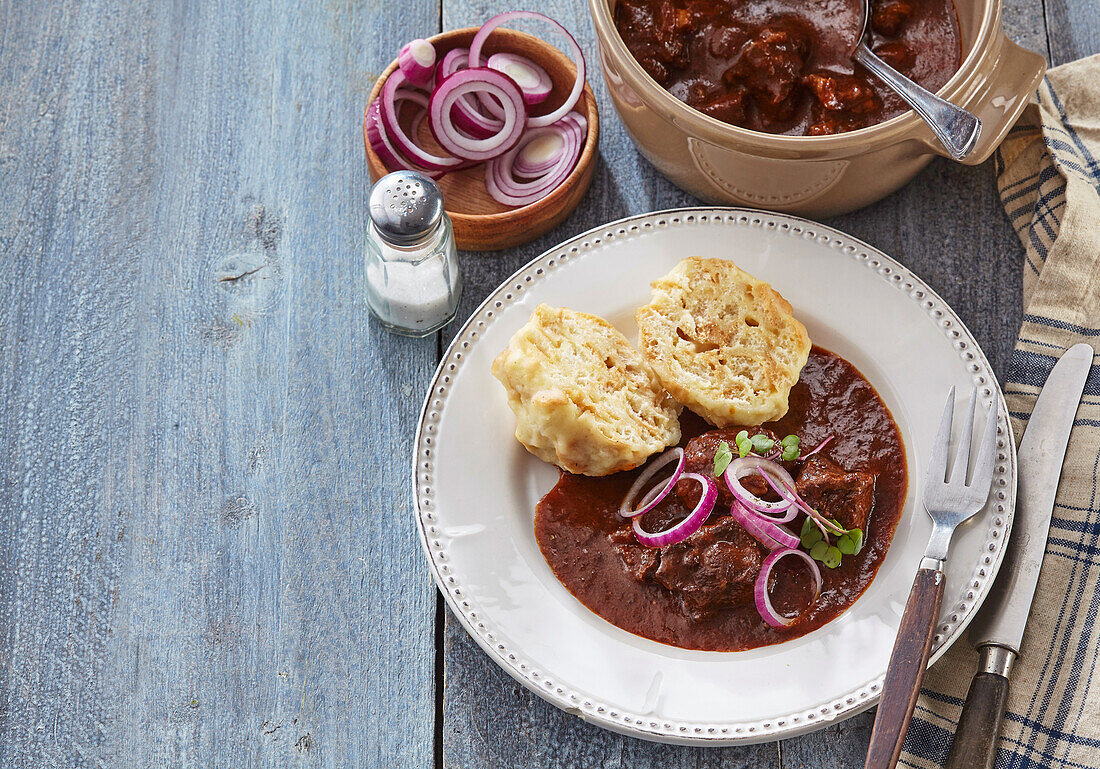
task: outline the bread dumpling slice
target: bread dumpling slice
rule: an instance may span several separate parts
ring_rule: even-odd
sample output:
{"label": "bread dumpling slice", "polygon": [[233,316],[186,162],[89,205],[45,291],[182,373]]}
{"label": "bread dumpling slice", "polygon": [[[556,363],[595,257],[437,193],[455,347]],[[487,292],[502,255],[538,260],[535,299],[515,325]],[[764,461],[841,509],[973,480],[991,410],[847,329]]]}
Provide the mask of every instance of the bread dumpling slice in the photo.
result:
{"label": "bread dumpling slice", "polygon": [[791,305],[768,284],[739,269],[731,260],[694,257],[682,260],[671,272],[651,284],[652,301],[636,311],[641,351],[665,388],[676,400],[716,426],[755,425],[781,418],[787,411],[790,392],[808,358],[811,343],[805,326],[794,317]]}
{"label": "bread dumpling slice", "polygon": [[679,405],[665,390],[638,350],[629,343],[625,336],[600,317],[581,312],[539,304],[526,325],[519,329],[491,366],[493,375],[503,383],[516,419],[516,438],[534,455],[569,472],[591,476],[601,476],[638,467],[651,455],[680,441]]}

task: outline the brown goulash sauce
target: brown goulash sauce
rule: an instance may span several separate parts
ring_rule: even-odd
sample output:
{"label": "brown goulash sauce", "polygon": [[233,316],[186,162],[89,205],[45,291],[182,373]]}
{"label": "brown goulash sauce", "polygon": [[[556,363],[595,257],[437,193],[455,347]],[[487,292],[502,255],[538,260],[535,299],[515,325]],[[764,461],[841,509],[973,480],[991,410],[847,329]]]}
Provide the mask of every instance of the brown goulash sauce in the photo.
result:
{"label": "brown goulash sauce", "polygon": [[[632,55],[661,86],[690,106],[721,121],[761,132],[796,135],[825,135],[854,130],[890,119],[908,109],[900,98],[863,69],[855,67],[851,57],[862,16],[862,2],[854,0],[617,0],[614,11],[615,24]],[[961,49],[957,15],[951,0],[872,0],[871,46],[881,59],[933,92],[941,88],[960,67]]]}
{"label": "brown goulash sauce", "polygon": [[[630,523],[617,516],[618,506],[640,470],[593,478],[562,473],[559,483],[538,503],[534,526],[538,545],[557,578],[586,607],[620,628],[655,641],[690,649],[729,651],[751,649],[798,637],[827,623],[851,606],[871,582],[887,551],[903,506],[907,485],[907,471],[901,435],[886,405],[854,366],[838,356],[815,346],[790,396],[790,408],[784,418],[751,431],[769,430],[777,436],[799,434],[805,452],[830,435],[836,436],[815,461],[785,463],[808,502],[849,527],[859,525],[865,533],[865,545],[858,555],[845,555],[838,569],[822,568],[823,592],[807,610],[812,595],[809,571],[798,558],[783,558],[773,571],[772,600],[775,608],[788,616],[803,611],[797,623],[778,631],[765,624],[754,605],[751,589],[766,551],[729,516],[729,491],[721,483],[722,495],[706,524],[681,544],[649,549],[636,541]],[[713,475],[713,453],[723,438],[731,444],[738,428],[715,430],[686,410],[681,419],[688,470]],[[654,532],[685,516],[698,498],[698,484],[682,480],[658,507],[642,517],[645,529]],[[797,534],[805,518],[801,514],[788,526]]]}

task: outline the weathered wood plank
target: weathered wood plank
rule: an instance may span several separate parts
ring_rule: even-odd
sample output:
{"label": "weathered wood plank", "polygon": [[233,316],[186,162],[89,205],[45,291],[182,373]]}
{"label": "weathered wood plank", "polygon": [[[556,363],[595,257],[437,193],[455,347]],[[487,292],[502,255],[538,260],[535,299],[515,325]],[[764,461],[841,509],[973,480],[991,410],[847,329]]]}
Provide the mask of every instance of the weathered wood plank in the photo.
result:
{"label": "weathered wood plank", "polygon": [[775,744],[717,750],[655,744],[613,733],[563,712],[533,694],[492,663],[448,611],[445,656],[447,662],[444,716],[444,766],[448,769],[480,769],[484,767],[507,767],[511,769],[554,769],[569,767],[598,767],[602,769],[761,769],[780,766]]}
{"label": "weathered wood plank", "polygon": [[1046,15],[1046,26],[1049,45],[1049,58],[1052,66],[1057,66],[1084,57],[1100,53],[1100,3],[1096,0],[1047,0],[1044,4]]}
{"label": "weathered wood plank", "polygon": [[[575,766],[644,769],[704,769],[742,766],[763,769],[780,766],[775,744],[714,751],[655,745],[605,731],[562,712],[529,693],[494,665],[448,612],[445,652],[446,676],[444,703],[444,765],[449,769],[473,769],[499,766],[520,769],[552,769]],[[656,174],[634,149],[612,109],[598,65],[593,31],[585,3],[553,0],[538,7],[574,32],[592,69],[588,78],[601,108],[600,156],[592,188],[580,207],[562,226],[527,246],[497,254],[462,254],[465,293],[460,318],[466,317],[486,295],[520,265],[569,236],[617,218],[658,209],[697,204],[695,200]],[[478,24],[495,13],[514,7],[504,0],[449,2],[444,3],[444,29]]]}
{"label": "weathered wood plank", "polygon": [[[953,305],[978,337],[998,372],[1003,372],[1020,322],[1020,245],[1004,217],[996,196],[992,163],[973,169],[938,160],[905,189],[879,204],[829,222],[901,259],[936,288]],[[507,765],[520,767],[613,766],[647,766],[777,765],[776,746],[702,751],[651,745],[602,731],[557,711],[519,686],[490,662],[448,612],[445,655],[444,759],[447,767]],[[626,215],[700,202],[669,184],[636,153],[611,108],[599,70],[589,75],[602,110],[600,162],[590,196],[566,223],[537,242],[502,254],[464,254],[462,264],[466,290],[461,318],[470,313],[489,291],[526,261],[573,234]],[[874,712],[781,745],[782,767],[862,765]],[[1037,0],[1009,0],[1006,9],[1006,26],[1021,43],[1044,50],[1045,34],[1041,5]],[[576,34],[591,64],[599,66],[586,6],[554,1],[547,10]],[[502,2],[451,0],[444,6],[444,29],[474,24],[506,7]]]}
{"label": "weathered wood plank", "polygon": [[419,398],[435,359],[435,342],[396,340],[368,323],[359,293],[366,179],[358,128],[367,88],[401,42],[438,26],[438,5],[422,0],[385,15],[378,4],[235,2],[195,3],[0,3],[0,341],[0,429],[5,469],[0,511],[0,766],[430,766],[433,762],[433,591],[427,578],[409,509],[407,457]]}

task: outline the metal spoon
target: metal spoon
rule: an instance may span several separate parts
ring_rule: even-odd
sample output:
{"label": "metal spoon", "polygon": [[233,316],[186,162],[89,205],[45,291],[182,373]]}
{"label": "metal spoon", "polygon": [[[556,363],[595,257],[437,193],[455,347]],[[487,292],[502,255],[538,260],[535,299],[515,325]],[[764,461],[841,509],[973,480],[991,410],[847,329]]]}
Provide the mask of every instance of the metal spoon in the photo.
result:
{"label": "metal spoon", "polygon": [[954,160],[962,160],[968,156],[976,144],[981,132],[981,122],[975,115],[952,104],[930,92],[888,65],[872,52],[867,41],[871,18],[870,0],[863,0],[864,11],[862,32],[852,58],[879,78],[917,112],[933,131]]}

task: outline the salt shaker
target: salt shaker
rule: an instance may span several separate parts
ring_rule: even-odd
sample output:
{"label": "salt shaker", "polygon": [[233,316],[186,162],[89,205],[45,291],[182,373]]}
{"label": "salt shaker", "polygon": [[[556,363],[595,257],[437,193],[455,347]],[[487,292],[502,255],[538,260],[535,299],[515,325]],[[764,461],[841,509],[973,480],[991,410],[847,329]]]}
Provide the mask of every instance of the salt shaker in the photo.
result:
{"label": "salt shaker", "polygon": [[400,171],[383,176],[372,188],[369,199],[369,217],[366,250],[366,298],[370,311],[389,331],[406,336],[425,336],[444,326],[455,317],[461,292],[461,283],[451,222],[444,210],[442,193],[432,179],[418,172]]}

